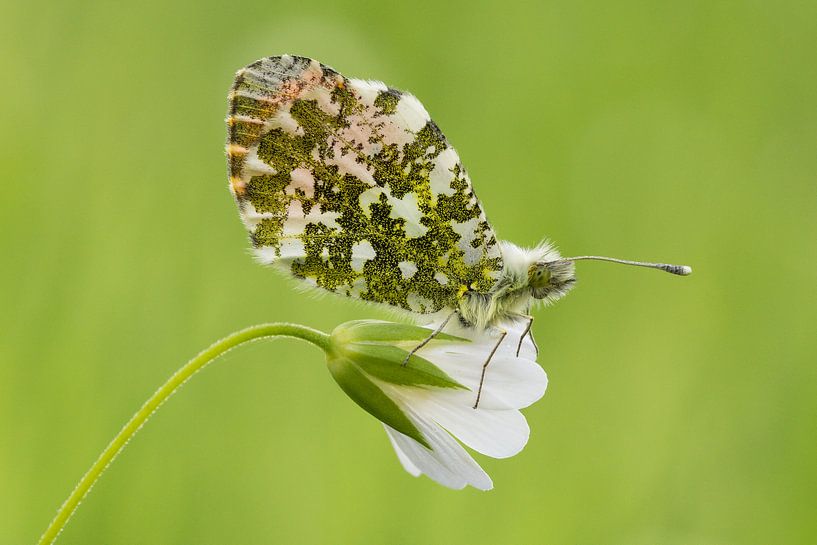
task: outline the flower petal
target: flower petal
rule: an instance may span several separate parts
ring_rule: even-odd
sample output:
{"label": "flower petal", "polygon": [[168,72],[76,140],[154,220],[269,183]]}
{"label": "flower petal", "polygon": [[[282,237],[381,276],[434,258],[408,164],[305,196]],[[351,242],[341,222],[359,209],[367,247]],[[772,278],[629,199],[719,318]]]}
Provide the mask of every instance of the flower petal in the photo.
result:
{"label": "flower petal", "polygon": [[422,473],[405,453],[397,442],[393,435],[400,434],[387,425],[383,424],[391,444],[394,449],[401,464],[408,473],[415,477],[419,477]]}
{"label": "flower petal", "polygon": [[451,403],[439,396],[427,398],[416,405],[417,413],[432,419],[469,447],[482,454],[496,458],[508,458],[520,452],[527,442],[530,434],[530,429],[524,416],[518,410],[492,410],[481,408],[473,409],[471,404],[465,405],[461,402]]}
{"label": "flower petal", "polygon": [[[490,352],[499,340],[502,331],[506,332],[506,336],[500,345],[495,355],[500,356],[520,357],[534,361],[537,357],[537,351],[531,333],[525,333],[528,323],[528,318],[518,318],[518,319],[506,321],[484,331],[479,331],[461,324],[453,320],[447,324],[444,331],[455,336],[469,339],[473,342],[464,346],[484,355]],[[436,330],[440,323],[431,323],[424,326],[429,329]],[[520,346],[520,338],[525,334],[525,336]]]}
{"label": "flower petal", "polygon": [[[517,410],[493,410],[481,408],[473,409],[474,400],[467,397],[468,393],[462,392],[449,392],[433,389],[404,388],[382,383],[381,387],[407,415],[415,415],[410,419],[415,423],[419,421],[437,424],[452,434],[467,446],[483,454],[496,458],[505,458],[518,454],[528,441],[530,429],[523,415]],[[428,440],[428,434],[423,430],[424,437]]]}
{"label": "flower petal", "polygon": [[[479,409],[517,409],[527,407],[542,397],[546,391],[548,380],[545,371],[533,360],[494,355],[487,369],[480,398]],[[471,390],[463,397],[460,391],[460,398],[467,404],[474,405],[482,372],[482,362],[478,358],[486,358],[486,353],[474,354],[449,347],[437,347],[424,352],[423,356],[434,363],[456,381]]]}
{"label": "flower petal", "polygon": [[[526,334],[520,346],[520,338],[524,333],[527,323],[526,319],[513,322],[506,322],[499,325],[496,331],[492,331],[486,337],[486,344],[492,348],[499,339],[500,331],[506,331],[506,335],[496,352],[495,356],[519,357],[534,360],[537,358],[537,351],[531,333]],[[517,349],[520,351],[517,356]]]}
{"label": "flower petal", "polygon": [[412,469],[418,470],[439,484],[454,489],[461,489],[469,485],[481,490],[490,490],[493,486],[491,479],[465,450],[446,432],[433,424],[415,421],[432,446],[432,451],[408,437],[384,424],[386,430],[401,462],[408,472],[416,476]]}

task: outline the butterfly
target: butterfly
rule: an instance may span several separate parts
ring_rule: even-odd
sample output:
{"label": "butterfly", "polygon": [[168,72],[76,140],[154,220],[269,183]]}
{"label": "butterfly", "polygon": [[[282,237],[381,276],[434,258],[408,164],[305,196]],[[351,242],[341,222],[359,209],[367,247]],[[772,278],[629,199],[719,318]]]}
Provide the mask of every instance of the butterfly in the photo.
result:
{"label": "butterfly", "polygon": [[[519,347],[532,326],[531,307],[535,302],[552,303],[567,294],[575,284],[575,260],[597,259],[656,268],[684,276],[692,271],[689,267],[656,263],[643,263],[596,256],[563,257],[549,242],[527,249],[497,238],[456,151],[416,97],[379,82],[348,78],[312,58],[286,55],[262,58],[238,71],[229,94],[227,155],[230,187],[258,260],[285,271],[311,287],[421,315],[441,314],[445,318],[436,331],[407,356],[406,361],[458,314],[461,324],[481,330],[496,328],[508,320],[528,319]],[[501,332],[497,348],[506,335]]]}

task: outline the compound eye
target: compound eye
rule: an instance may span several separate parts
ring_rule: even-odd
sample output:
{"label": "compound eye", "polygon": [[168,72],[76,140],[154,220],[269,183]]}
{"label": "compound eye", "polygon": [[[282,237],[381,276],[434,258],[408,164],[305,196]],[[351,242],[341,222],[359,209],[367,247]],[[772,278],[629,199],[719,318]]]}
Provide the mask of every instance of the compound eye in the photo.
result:
{"label": "compound eye", "polygon": [[529,279],[530,286],[533,288],[540,288],[545,287],[549,284],[551,277],[551,270],[543,264],[537,264],[532,267],[530,272]]}

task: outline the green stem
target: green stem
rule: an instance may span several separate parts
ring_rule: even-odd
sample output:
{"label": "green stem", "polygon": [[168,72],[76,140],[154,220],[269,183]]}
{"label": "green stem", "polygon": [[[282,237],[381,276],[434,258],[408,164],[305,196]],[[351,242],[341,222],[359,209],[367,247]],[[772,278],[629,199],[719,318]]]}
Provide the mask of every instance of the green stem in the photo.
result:
{"label": "green stem", "polygon": [[192,359],[169,378],[144,404],[113,439],[82,478],[59,510],[38,542],[39,545],[49,545],[54,542],[80,503],[107,467],[156,410],[181,386],[199,370],[226,352],[244,343],[265,337],[282,336],[298,338],[311,343],[326,351],[329,347],[329,336],[323,332],[297,324],[279,323],[273,323],[253,326],[234,333],[216,342]]}

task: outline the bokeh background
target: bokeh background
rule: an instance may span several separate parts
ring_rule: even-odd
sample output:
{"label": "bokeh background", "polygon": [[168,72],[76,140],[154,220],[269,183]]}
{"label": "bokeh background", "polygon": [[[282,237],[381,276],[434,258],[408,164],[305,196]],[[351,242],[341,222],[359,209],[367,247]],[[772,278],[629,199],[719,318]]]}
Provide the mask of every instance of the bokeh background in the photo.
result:
{"label": "bokeh background", "polygon": [[494,492],[452,491],[403,473],[379,424],[345,397],[326,372],[320,352],[292,341],[260,343],[238,350],[197,376],[146,426],[91,492],[61,537],[62,544],[383,543],[681,545],[812,543],[817,539],[817,92],[817,4],[810,2],[354,2],[77,2],[4,0],[0,20],[0,162],[0,543],[33,543],[98,452],[160,382],[205,345],[237,328],[265,321],[291,320],[327,330],[345,320],[385,315],[340,299],[317,300],[294,291],[289,281],[253,263],[227,186],[223,150],[226,95],[234,71],[261,56],[290,52],[317,58],[351,77],[379,79],[417,94],[460,152],[499,236],[526,245],[550,236],[568,254],[594,253],[687,263],[696,268],[689,279],[605,264],[581,264],[579,288],[555,307],[540,310],[534,327],[551,382],[547,396],[526,412],[533,432],[527,449],[510,461],[477,457],[495,480]]}

